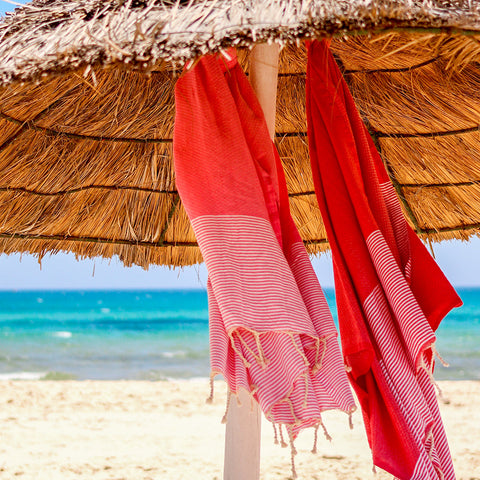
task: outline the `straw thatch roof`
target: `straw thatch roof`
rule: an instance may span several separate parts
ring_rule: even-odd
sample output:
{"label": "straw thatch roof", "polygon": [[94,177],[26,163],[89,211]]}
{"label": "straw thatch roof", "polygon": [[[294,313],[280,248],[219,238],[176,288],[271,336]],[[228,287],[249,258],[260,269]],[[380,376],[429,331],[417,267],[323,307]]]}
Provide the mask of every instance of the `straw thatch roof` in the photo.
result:
{"label": "straw thatch roof", "polygon": [[[304,107],[305,61],[304,38],[324,35],[335,36],[332,46],[370,131],[384,159],[409,221],[423,239],[467,238],[480,232],[480,7],[476,1],[383,1],[283,0],[259,2],[253,0],[159,1],[42,0],[20,9],[0,23],[0,169],[0,252],[31,252],[39,255],[64,250],[83,256],[119,256],[126,265],[183,265],[202,261],[194,235],[175,188],[171,142],[174,116],[173,91],[179,65],[185,60],[232,44],[245,47],[270,38],[286,46],[281,53],[276,129],[277,143],[284,165],[291,199],[292,213],[310,253],[317,253],[328,247],[310,176]],[[248,48],[239,51],[242,63],[248,72]]]}

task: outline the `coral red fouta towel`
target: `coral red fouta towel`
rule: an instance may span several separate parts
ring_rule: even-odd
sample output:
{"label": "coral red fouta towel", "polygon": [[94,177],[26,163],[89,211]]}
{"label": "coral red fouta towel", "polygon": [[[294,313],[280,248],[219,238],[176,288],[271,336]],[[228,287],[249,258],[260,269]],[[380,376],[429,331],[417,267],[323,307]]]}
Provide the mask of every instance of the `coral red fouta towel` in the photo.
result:
{"label": "coral red fouta towel", "polygon": [[292,440],[301,428],[321,425],[321,412],[328,409],[340,409],[349,413],[355,408],[338,342],[333,320],[301,239],[290,215],[287,190],[280,160],[269,136],[262,110],[246,77],[238,64],[233,50],[228,50],[231,62],[220,56],[206,56],[178,80],[176,87],[176,111],[174,141],[174,155],[177,187],[192,224],[208,270],[209,278],[208,284],[212,373],[224,376],[232,393],[244,388],[254,396],[269,420],[286,426]]}
{"label": "coral red fouta towel", "polygon": [[443,317],[454,307],[461,305],[461,301],[421,242],[405,221],[396,194],[374,145],[361,119],[337,65],[325,42],[314,41],[309,46],[307,81],[307,112],[310,153],[316,192],[332,251],[342,347],[346,364],[351,368],[350,379],[358,395],[375,464],[401,479],[436,480],[450,480],[455,478],[447,442],[439,412],[431,373],[433,369],[432,346],[435,340],[434,332]]}

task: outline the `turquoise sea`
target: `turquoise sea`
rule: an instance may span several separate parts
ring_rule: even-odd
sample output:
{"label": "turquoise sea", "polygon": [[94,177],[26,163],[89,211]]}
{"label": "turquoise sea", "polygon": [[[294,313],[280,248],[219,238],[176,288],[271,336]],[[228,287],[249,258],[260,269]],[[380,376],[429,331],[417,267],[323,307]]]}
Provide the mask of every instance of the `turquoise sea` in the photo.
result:
{"label": "turquoise sea", "polygon": [[[171,378],[207,377],[209,372],[208,321],[207,296],[203,290],[165,291],[34,291],[0,292],[0,379],[99,379],[103,380],[134,379],[160,380]],[[435,376],[439,379],[480,379],[480,289],[458,289],[465,305],[461,308],[454,310],[443,322],[438,331],[438,350],[451,366],[447,369],[438,364]],[[332,312],[336,315],[333,290],[325,289]]]}

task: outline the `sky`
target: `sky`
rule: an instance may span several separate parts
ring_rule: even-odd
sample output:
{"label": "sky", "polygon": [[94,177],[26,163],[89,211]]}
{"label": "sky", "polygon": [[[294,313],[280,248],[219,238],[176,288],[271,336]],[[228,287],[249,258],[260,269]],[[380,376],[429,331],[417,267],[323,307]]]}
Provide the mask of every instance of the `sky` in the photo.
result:
{"label": "sky", "polygon": [[[206,289],[207,270],[204,265],[172,269],[166,267],[152,266],[146,271],[139,267],[125,268],[117,258],[110,260],[101,258],[76,261],[73,254],[58,254],[44,258],[41,267],[36,259],[30,255],[13,254],[9,256],[0,255],[0,290],[47,289],[81,289],[186,289],[195,288]],[[469,242],[447,241],[433,246],[437,262],[454,286],[480,286],[480,239],[474,238]],[[331,259],[330,254],[324,254],[319,258],[312,259],[314,267],[322,287],[333,287],[333,279]]]}
{"label": "sky", "polygon": [[[125,268],[116,257],[110,260],[101,258],[77,261],[73,254],[60,254],[44,257],[41,266],[34,257],[24,254],[0,255],[0,290],[50,289],[159,289],[206,288],[207,273],[204,265],[174,269],[165,267],[153,266],[147,271],[139,267]],[[437,262],[454,286],[480,286],[480,238],[473,238],[470,242],[450,241],[434,244],[433,248]],[[313,260],[313,264],[322,286],[327,287],[333,286],[333,278],[330,254],[325,254]],[[15,8],[12,3],[26,3],[21,1],[9,3],[4,0],[0,0],[0,15]]]}
{"label": "sky", "polygon": [[21,4],[28,3],[24,0],[20,0],[10,1],[0,0],[0,14],[4,15],[3,14],[8,11],[13,11],[14,7],[15,9],[15,4]]}

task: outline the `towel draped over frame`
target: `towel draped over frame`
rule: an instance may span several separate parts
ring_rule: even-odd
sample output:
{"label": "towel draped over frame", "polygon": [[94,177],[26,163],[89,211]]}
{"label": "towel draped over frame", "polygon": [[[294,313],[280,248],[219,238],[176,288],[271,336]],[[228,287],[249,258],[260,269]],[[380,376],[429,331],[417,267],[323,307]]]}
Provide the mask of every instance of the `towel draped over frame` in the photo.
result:
{"label": "towel draped over frame", "polygon": [[301,428],[322,426],[321,412],[335,408],[351,413],[355,408],[345,373],[345,364],[360,403],[374,463],[402,480],[454,480],[454,472],[434,390],[433,377],[435,331],[443,317],[454,307],[462,305],[458,296],[405,219],[400,204],[381,159],[361,119],[344,80],[326,42],[310,42],[307,77],[307,111],[309,146],[316,193],[332,250],[339,321],[342,337],[343,360],[337,342],[337,333],[328,306],[290,213],[288,194],[281,162],[269,135],[261,108],[232,48],[224,55],[206,55],[177,81],[174,153],[177,187],[192,224],[209,273],[208,286],[212,375],[223,374],[232,393],[245,388],[259,403],[268,420],[286,426],[292,443]]}
{"label": "towel draped over frame", "polygon": [[307,112],[309,147],[316,194],[332,251],[338,312],[343,353],[351,381],[359,399],[374,463],[402,480],[451,480],[455,478],[450,454],[437,403],[433,380],[435,330],[445,315],[454,307],[460,306],[462,302],[431,256],[404,218],[399,201],[379,154],[357,110],[352,97],[326,42],[315,41],[309,44],[307,79]]}
{"label": "towel draped over frame", "polygon": [[269,420],[286,426],[292,442],[301,428],[321,426],[321,412],[330,409],[340,409],[350,414],[355,408],[339,347],[334,322],[302,241],[290,214],[287,188],[279,156],[270,138],[262,110],[246,77],[237,62],[234,50],[226,52],[229,60],[220,55],[206,55],[178,80],[175,93],[176,109],[174,140],[174,156],[177,187],[191,222],[209,273],[208,286],[212,374],[223,374],[231,392],[236,393],[242,387],[252,394]]}

